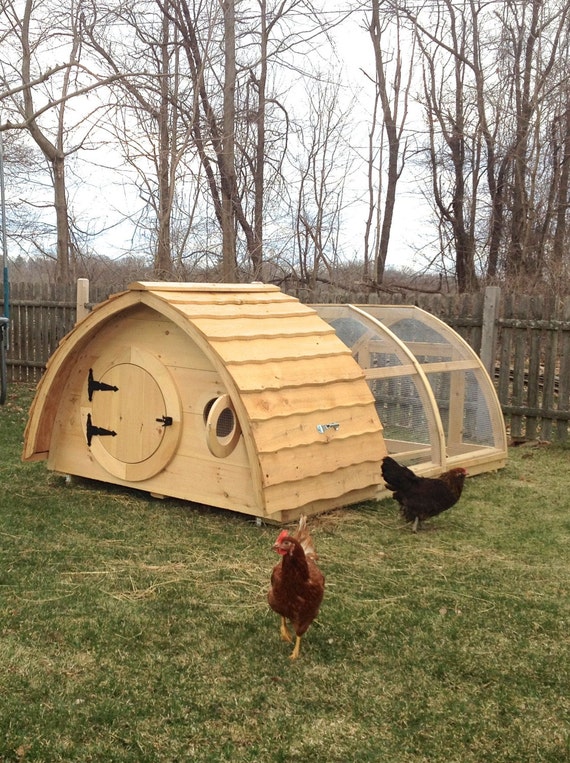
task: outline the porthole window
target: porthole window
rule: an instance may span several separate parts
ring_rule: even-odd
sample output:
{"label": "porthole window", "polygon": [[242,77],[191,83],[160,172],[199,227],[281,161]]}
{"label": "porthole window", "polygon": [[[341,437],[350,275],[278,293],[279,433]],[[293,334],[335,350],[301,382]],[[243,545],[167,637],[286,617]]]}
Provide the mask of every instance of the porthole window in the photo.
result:
{"label": "porthole window", "polygon": [[204,409],[204,417],[206,428],[207,445],[211,453],[218,458],[224,458],[233,452],[241,435],[241,430],[232,404],[229,395],[223,395],[208,402]]}

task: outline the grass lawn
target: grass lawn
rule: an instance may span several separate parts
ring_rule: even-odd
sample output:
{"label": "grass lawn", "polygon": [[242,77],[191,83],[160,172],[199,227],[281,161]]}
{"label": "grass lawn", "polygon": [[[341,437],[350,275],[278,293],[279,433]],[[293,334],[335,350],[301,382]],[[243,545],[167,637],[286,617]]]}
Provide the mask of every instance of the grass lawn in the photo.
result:
{"label": "grass lawn", "polygon": [[524,446],[511,451],[506,469],[467,480],[461,503],[414,536],[400,520],[393,500],[372,502],[309,519],[327,583],[321,615],[304,637],[298,662],[288,660],[292,647],[279,641],[278,618],[267,606],[266,595],[271,568],[279,560],[270,548],[279,530],[243,516],[174,500],[159,501],[141,493],[85,481],[67,484],[40,464],[21,464],[20,455],[31,390],[13,386],[0,413],[0,760],[85,762],[228,761],[235,763],[358,763],[368,761],[391,763],[529,763],[570,761],[570,448]]}

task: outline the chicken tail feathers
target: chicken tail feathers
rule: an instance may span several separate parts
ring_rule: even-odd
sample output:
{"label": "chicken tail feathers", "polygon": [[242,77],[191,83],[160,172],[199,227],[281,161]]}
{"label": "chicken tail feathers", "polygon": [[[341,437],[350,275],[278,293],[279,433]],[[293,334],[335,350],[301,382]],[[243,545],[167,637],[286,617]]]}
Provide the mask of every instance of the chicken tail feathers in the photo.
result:
{"label": "chicken tail feathers", "polygon": [[393,458],[386,456],[382,462],[381,468],[382,476],[387,485],[388,489],[395,491],[400,490],[406,490],[419,479],[412,470],[407,467],[400,464]]}
{"label": "chicken tail feathers", "polygon": [[294,537],[302,546],[306,556],[314,560],[318,559],[318,555],[312,538],[307,527],[307,517],[303,514],[299,520],[299,525]]}

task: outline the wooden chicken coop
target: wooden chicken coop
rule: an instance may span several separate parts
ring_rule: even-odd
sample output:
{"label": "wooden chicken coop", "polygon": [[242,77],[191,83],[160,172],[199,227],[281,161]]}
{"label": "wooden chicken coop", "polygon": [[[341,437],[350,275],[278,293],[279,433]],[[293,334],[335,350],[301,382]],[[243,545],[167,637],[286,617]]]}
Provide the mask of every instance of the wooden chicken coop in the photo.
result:
{"label": "wooden chicken coop", "polygon": [[183,283],[136,283],[96,307],[62,341],[50,360],[34,397],[25,434],[23,460],[46,460],[49,470],[140,489],[156,495],[174,497],[241,512],[279,523],[377,496],[381,461],[386,452],[377,401],[354,354],[333,328],[310,307],[266,284],[216,285]]}
{"label": "wooden chicken coop", "polygon": [[507,440],[503,416],[493,383],[476,353],[455,331],[434,316],[413,305],[313,305],[318,314],[334,328],[364,372],[375,401],[375,408],[383,426],[383,438],[389,453],[406,465],[413,465],[415,472],[426,476],[435,475],[455,466],[466,467],[470,475],[503,467],[507,457]]}

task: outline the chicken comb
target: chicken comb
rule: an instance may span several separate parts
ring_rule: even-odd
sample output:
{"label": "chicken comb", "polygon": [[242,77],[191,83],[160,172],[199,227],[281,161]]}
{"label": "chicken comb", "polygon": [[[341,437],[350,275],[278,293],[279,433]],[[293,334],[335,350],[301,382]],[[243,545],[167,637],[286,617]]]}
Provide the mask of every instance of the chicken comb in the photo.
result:
{"label": "chicken comb", "polygon": [[275,543],[278,544],[282,542],[287,538],[289,537],[289,532],[285,529],[280,532],[280,533]]}

